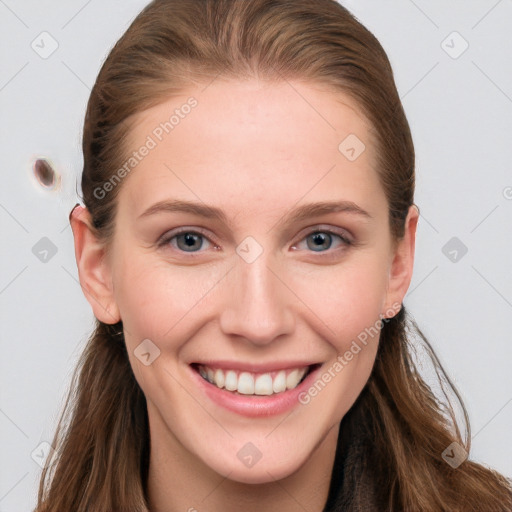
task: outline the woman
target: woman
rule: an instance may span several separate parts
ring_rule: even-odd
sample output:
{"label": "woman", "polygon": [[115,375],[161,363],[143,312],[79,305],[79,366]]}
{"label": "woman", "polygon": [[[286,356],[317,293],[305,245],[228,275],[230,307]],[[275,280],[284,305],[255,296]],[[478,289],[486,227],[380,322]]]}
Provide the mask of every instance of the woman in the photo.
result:
{"label": "woman", "polygon": [[[81,360],[54,444],[58,460],[43,471],[37,511],[181,511],[282,510],[341,511],[511,511],[511,484],[502,475],[466,459],[470,435],[463,439],[449,403],[441,403],[420,376],[413,361],[411,326],[402,303],[412,275],[418,209],[414,204],[414,147],[387,57],[375,37],[334,0],[155,0],[142,11],[113,49],[101,69],[88,104],[83,135],[84,167],[82,178],[83,207],[75,207],[70,216],[81,285],[98,322]],[[433,352],[428,352],[443,378],[444,374]]]}

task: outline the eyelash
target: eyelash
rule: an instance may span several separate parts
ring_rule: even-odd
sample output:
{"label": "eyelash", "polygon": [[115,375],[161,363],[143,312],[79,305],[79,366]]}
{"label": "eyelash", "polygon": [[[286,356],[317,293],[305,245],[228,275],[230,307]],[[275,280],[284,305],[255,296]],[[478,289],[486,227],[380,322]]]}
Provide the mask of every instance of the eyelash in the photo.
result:
{"label": "eyelash", "polygon": [[[205,233],[198,229],[189,229],[183,228],[169,235],[164,235],[157,243],[157,247],[160,248],[170,245],[171,240],[172,240],[183,234],[189,234],[198,235],[208,240],[208,242],[214,246],[216,246]],[[333,237],[338,237],[345,248],[356,244],[346,236],[331,229],[323,229],[318,227],[301,238],[298,242],[293,244],[294,248],[301,242],[305,240],[309,237],[315,234],[327,234]],[[343,247],[333,249],[329,248],[324,251],[310,251],[308,252],[319,254],[331,254],[336,251],[342,249]],[[176,247],[172,248],[184,254],[188,254],[193,257],[203,252],[202,250],[194,251],[183,251]]]}

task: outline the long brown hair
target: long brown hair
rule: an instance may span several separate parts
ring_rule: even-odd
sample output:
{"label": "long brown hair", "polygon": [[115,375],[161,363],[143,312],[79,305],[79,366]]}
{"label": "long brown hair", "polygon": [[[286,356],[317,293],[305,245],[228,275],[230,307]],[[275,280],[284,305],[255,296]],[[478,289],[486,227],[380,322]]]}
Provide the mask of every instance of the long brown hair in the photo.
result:
{"label": "long brown hair", "polygon": [[[117,195],[123,183],[107,190],[104,186],[126,161],[126,139],[131,127],[131,116],[159,103],[197,83],[207,83],[219,76],[236,79],[256,77],[267,80],[306,80],[352,96],[371,124],[378,149],[377,171],[388,201],[390,229],[395,241],[403,236],[407,210],[414,204],[415,154],[409,126],[401,104],[388,58],[376,38],[335,0],[155,0],[145,7],[111,51],[101,69],[88,102],[83,135],[84,166],[81,183],[84,203],[91,214],[98,239],[110,241],[114,231]],[[383,322],[376,362],[367,385],[341,423],[340,438],[326,510],[449,511],[510,511],[512,507],[511,482],[496,472],[467,459],[455,469],[441,455],[454,442],[469,452],[471,437],[467,413],[458,394],[417,325],[403,307],[395,317]],[[55,453],[42,472],[38,496],[37,512],[148,512],[146,481],[149,462],[149,431],[145,398],[132,373],[124,341],[122,322],[110,326],[98,321],[77,366],[53,442]],[[463,417],[458,422],[450,400],[442,401],[421,377],[414,355],[415,340],[420,341],[439,377],[442,388],[454,397]]]}

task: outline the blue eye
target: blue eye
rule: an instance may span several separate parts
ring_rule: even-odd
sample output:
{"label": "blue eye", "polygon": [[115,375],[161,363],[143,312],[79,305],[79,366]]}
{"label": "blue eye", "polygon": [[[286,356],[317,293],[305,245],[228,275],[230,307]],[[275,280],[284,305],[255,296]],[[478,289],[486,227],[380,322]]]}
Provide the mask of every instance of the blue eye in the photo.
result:
{"label": "blue eye", "polygon": [[[204,249],[210,248],[212,244],[208,238],[203,234],[199,232],[191,230],[182,230],[182,231],[163,237],[158,243],[158,247],[170,245],[181,252],[192,253],[197,253]],[[304,250],[304,247],[300,247],[301,244],[306,243],[306,249],[315,252],[325,252],[332,248],[336,249],[340,246],[348,246],[352,244],[350,240],[344,236],[328,230],[317,230],[312,232],[291,248]],[[336,239],[338,242],[338,247],[336,247]]]}
{"label": "blue eye", "polygon": [[197,252],[205,246],[210,243],[204,235],[194,231],[183,231],[163,239],[157,244],[161,246],[169,244],[183,252]]}
{"label": "blue eye", "polygon": [[[329,231],[315,231],[310,234],[300,241],[306,241],[306,247],[314,252],[324,252],[332,248],[334,242],[337,238],[341,243],[341,245],[350,245],[351,243],[347,238],[339,234],[334,233]],[[299,243],[297,245],[293,247],[298,247]]]}
{"label": "blue eye", "polygon": [[308,248],[314,251],[320,251],[324,249],[329,249],[332,244],[332,238],[331,234],[318,232],[310,235],[306,238]]}

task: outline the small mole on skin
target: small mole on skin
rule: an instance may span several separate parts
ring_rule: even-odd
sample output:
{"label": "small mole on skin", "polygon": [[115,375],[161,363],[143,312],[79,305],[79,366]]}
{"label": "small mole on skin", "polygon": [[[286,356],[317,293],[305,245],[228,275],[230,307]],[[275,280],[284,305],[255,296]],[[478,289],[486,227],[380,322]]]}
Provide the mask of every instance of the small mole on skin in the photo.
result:
{"label": "small mole on skin", "polygon": [[54,188],[57,182],[57,175],[51,164],[45,159],[37,159],[34,164],[34,174],[40,185],[46,188]]}

